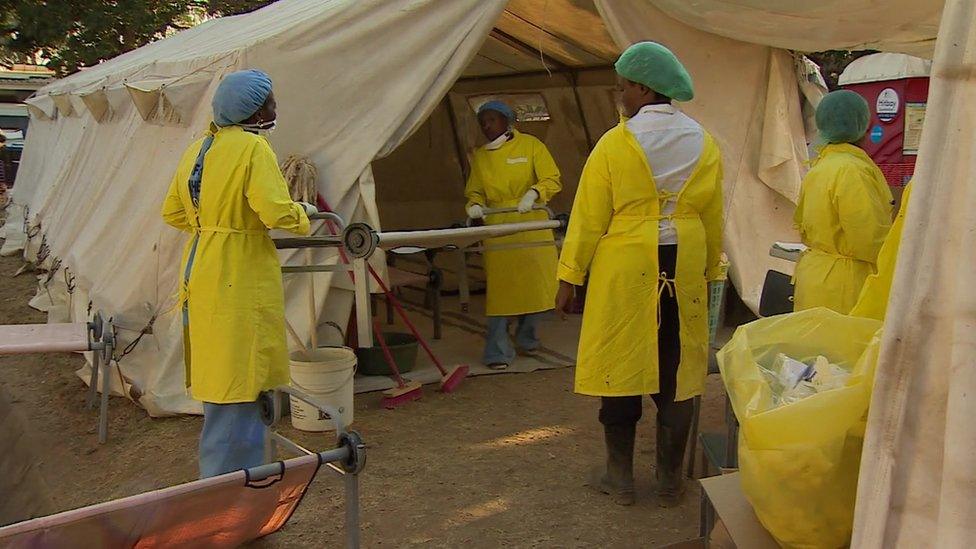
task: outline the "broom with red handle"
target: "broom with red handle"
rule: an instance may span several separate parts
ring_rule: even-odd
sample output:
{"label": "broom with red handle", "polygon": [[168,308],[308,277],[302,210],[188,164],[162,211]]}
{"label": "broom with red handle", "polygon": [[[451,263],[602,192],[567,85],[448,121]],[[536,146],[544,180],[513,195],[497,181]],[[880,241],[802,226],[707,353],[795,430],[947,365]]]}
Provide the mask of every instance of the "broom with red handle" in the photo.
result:
{"label": "broom with red handle", "polygon": [[374,319],[373,324],[374,333],[381,348],[385,358],[397,383],[397,387],[383,392],[383,397],[380,405],[387,409],[393,409],[401,405],[411,401],[420,399],[422,396],[422,390],[421,386],[418,382],[412,381],[406,382],[401,375],[394,359],[387,345],[379,325],[378,321]]}
{"label": "broom with red handle", "polygon": [[[435,355],[432,350],[414,325],[409,319],[403,307],[371,265],[367,261],[367,266],[370,274],[383,291],[385,295],[413,335],[424,349],[431,360],[440,372],[442,376],[440,384],[440,390],[447,393],[455,391],[469,372],[469,365],[459,365],[447,370]],[[318,208],[326,212],[333,212],[332,208],[320,193],[317,197]],[[326,220],[327,227],[333,236],[339,233],[332,220]],[[343,249],[339,248],[340,256],[344,264],[348,264],[349,260]],[[355,283],[354,275],[350,272],[350,276]]]}

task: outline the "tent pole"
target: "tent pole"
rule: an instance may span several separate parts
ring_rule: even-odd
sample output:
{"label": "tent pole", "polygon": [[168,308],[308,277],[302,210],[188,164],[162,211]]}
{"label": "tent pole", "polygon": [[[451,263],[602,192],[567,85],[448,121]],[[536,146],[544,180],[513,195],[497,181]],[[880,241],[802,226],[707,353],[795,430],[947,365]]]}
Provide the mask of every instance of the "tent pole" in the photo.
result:
{"label": "tent pole", "polygon": [[450,98],[450,90],[444,99],[446,106],[451,127],[453,140],[456,152],[461,169],[462,175],[462,186],[466,182],[469,171],[468,161],[463,149],[458,132],[458,127],[456,118]]}
{"label": "tent pole", "polygon": [[462,83],[477,82],[509,79],[517,77],[544,76],[573,73],[606,72],[613,73],[613,65],[604,65],[602,66],[583,67],[571,69],[561,69],[557,68],[546,71],[542,70],[538,71],[514,72],[508,73],[478,76],[463,77],[458,79],[456,83]]}
{"label": "tent pole", "polygon": [[571,71],[570,73],[571,85],[578,110],[588,149],[588,151],[592,151],[594,144],[585,116],[578,88],[578,75],[576,71]]}

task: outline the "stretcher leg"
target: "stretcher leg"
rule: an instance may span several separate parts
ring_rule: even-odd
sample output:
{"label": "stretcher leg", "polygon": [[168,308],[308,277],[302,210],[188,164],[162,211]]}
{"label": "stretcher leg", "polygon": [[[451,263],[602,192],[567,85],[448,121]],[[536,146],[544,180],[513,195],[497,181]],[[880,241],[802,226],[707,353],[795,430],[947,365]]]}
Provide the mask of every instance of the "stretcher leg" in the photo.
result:
{"label": "stretcher leg", "polygon": [[373,346],[371,327],[371,320],[369,282],[366,259],[357,258],[353,260],[356,313],[356,317],[358,341],[358,346],[362,348],[368,348]]}
{"label": "stretcher leg", "polygon": [[458,268],[457,272],[459,288],[459,294],[462,312],[468,312],[470,300],[470,291],[468,275],[466,254],[463,249],[459,249],[455,252],[458,259]]}
{"label": "stretcher leg", "polygon": [[100,349],[93,352],[92,366],[91,367],[89,393],[87,406],[90,411],[95,408],[97,397],[97,387],[99,376],[101,353]]}
{"label": "stretcher leg", "polygon": [[101,374],[103,386],[102,389],[100,410],[99,415],[98,438],[99,443],[103,445],[107,440],[108,409],[110,388],[109,371],[113,354],[113,346],[111,342],[107,342],[105,348],[105,356],[101,363]]}
{"label": "stretcher leg", "polygon": [[359,497],[359,475],[354,473],[345,473],[344,478],[346,491],[345,500],[345,527],[347,534],[347,546],[351,549],[358,549],[360,545]]}

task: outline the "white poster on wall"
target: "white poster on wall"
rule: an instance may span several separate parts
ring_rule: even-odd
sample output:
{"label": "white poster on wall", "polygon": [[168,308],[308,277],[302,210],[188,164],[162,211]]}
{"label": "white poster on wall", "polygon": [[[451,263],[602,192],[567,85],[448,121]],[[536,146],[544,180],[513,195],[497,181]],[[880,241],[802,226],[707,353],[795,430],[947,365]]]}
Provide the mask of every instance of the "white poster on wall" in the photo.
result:
{"label": "white poster on wall", "polygon": [[903,145],[903,155],[912,156],[917,155],[920,142],[926,107],[926,103],[906,103],[905,114],[905,125]]}

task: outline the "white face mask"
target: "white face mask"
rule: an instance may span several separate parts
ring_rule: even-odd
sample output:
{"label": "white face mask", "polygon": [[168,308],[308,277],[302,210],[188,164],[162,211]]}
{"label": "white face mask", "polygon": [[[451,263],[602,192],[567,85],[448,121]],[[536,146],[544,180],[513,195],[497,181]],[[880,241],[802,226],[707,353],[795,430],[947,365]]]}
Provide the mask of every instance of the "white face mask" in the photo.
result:
{"label": "white face mask", "polygon": [[509,140],[512,136],[512,131],[513,130],[509,129],[484,146],[488,150],[497,150]]}

